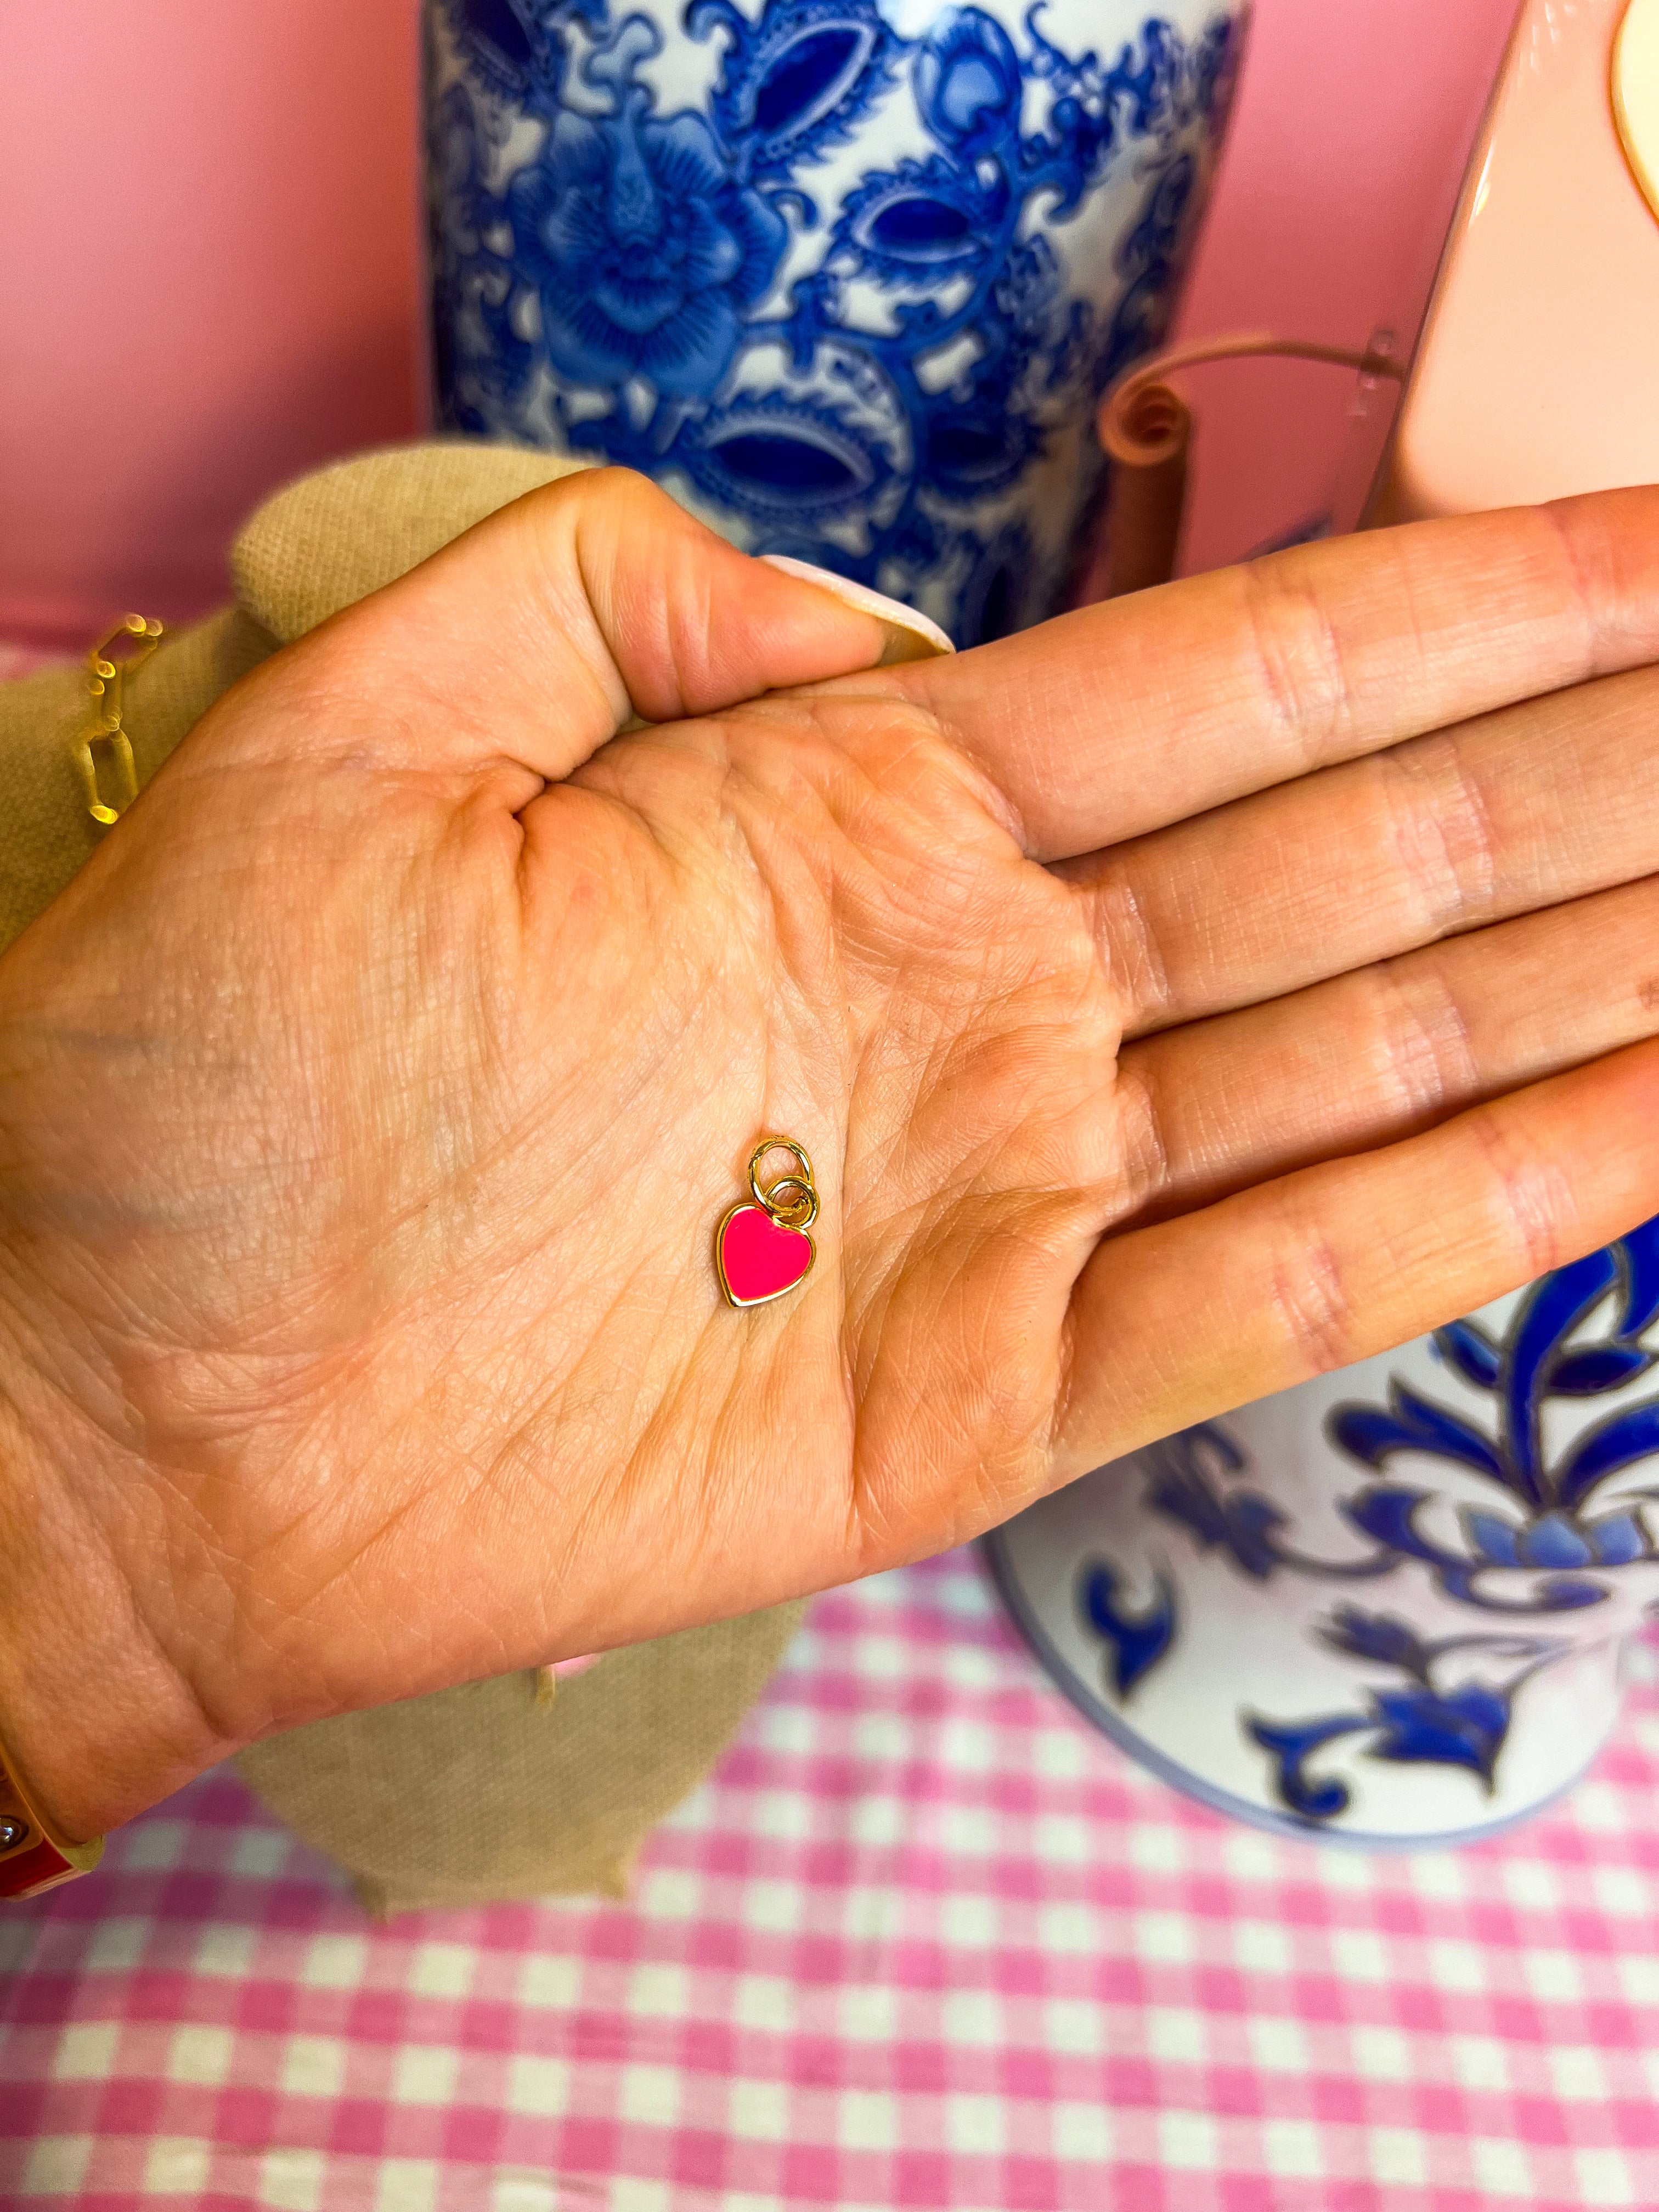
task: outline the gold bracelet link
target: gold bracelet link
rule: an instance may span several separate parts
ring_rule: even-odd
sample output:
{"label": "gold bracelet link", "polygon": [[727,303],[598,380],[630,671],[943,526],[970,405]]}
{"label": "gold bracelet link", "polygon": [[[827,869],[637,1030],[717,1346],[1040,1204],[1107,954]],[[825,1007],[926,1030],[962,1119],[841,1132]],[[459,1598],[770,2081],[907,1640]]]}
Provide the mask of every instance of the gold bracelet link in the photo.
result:
{"label": "gold bracelet link", "polygon": [[[165,632],[161,621],[130,613],[92,648],[87,656],[88,692],[95,706],[92,718],[78,735],[73,755],[82,785],[88,812],[101,826],[114,823],[137,794],[137,770],[129,737],[125,727],[125,685],[127,676],[151,656]],[[118,779],[112,805],[101,795],[92,746],[99,742],[109,744]],[[131,641],[133,648],[118,659],[112,649],[124,640]]]}

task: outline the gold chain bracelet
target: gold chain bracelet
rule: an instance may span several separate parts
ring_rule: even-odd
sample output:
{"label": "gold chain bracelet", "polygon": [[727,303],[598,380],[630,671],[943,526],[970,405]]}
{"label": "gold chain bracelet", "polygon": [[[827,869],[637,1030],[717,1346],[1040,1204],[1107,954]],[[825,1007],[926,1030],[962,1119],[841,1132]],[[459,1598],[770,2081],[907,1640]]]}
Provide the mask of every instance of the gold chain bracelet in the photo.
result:
{"label": "gold chain bracelet", "polygon": [[[92,718],[78,735],[73,753],[91,817],[103,826],[115,823],[137,794],[137,770],[129,736],[124,726],[125,677],[149,658],[165,633],[161,621],[130,613],[87,653],[88,690],[95,708]],[[108,743],[119,782],[113,805],[106,802],[100,793],[97,766],[91,748],[97,743]],[[123,640],[132,641],[132,649],[118,659],[112,650]]]}

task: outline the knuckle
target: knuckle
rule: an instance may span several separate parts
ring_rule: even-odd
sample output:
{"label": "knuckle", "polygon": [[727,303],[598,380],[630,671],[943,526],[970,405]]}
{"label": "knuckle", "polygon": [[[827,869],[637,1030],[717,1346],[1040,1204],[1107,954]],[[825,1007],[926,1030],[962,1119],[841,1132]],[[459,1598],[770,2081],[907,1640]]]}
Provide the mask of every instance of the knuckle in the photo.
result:
{"label": "knuckle", "polygon": [[1127,1024],[1138,1030],[1156,1026],[1170,1015],[1176,1003],[1176,989],[1162,936],[1133,877],[1122,868],[1109,866],[1105,872],[1079,883],[1079,895],[1086,902],[1097,961]]}
{"label": "knuckle", "polygon": [[1304,1210],[1287,1208],[1279,1235],[1273,1239],[1268,1279],[1269,1298],[1283,1338],[1307,1375],[1323,1374],[1351,1363],[1358,1354],[1356,1340],[1353,1302],[1336,1248],[1315,1219],[1309,1218]]}
{"label": "knuckle", "polygon": [[1247,612],[1260,691],[1274,721],[1308,766],[1323,758],[1353,718],[1350,682],[1341,647],[1322,596],[1309,578],[1305,562],[1287,557],[1252,565],[1245,570]]}
{"label": "knuckle", "polygon": [[1417,943],[1429,943],[1490,916],[1495,911],[1498,886],[1498,836],[1484,785],[1461,735],[1448,732],[1417,740],[1407,747],[1379,756],[1366,769],[1375,781],[1382,826]]}
{"label": "knuckle", "polygon": [[1507,1242],[1514,1284],[1528,1281],[1553,1270],[1566,1256],[1567,1227],[1577,1218],[1571,1183],[1559,1158],[1522,1137],[1513,1119],[1487,1113],[1472,1117],[1472,1133],[1479,1147],[1500,1236]]}
{"label": "knuckle", "polygon": [[1114,1087],[1115,1127],[1123,1150],[1124,1215],[1138,1223],[1156,1214],[1159,1202],[1170,1194],[1176,1178],[1168,1128],[1168,1109],[1155,1068],[1144,1056],[1137,1061],[1120,1060]]}
{"label": "knuckle", "polygon": [[1452,1098],[1469,1096],[1479,1081],[1479,1067],[1467,1015],[1445,977],[1436,972],[1419,973],[1401,963],[1389,963],[1372,971],[1369,985],[1374,998],[1379,1048],[1401,1117],[1408,1121],[1435,1112]]}

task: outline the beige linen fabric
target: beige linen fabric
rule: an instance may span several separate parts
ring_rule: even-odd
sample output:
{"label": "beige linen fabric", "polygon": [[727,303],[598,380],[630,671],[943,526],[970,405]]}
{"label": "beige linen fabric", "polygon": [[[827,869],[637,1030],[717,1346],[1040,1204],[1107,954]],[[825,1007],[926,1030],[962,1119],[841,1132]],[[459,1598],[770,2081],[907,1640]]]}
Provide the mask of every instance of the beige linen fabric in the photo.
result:
{"label": "beige linen fabric", "polygon": [[625,1893],[635,1858],[647,1833],[707,1775],[781,1660],[804,1608],[792,1604],[611,1653],[560,1686],[550,1706],[538,1704],[535,1675],[520,1674],[315,1724],[246,1751],[236,1762],[244,1777],[295,1831],[354,1874],[361,1899],[375,1914],[556,1893]]}
{"label": "beige linen fabric", "polygon": [[[544,1701],[535,1674],[510,1676],[306,1727],[246,1751],[236,1764],[274,1812],[351,1874],[364,1903],[375,1913],[550,1893],[622,1890],[643,1838],[710,1770],[782,1656],[804,1608],[790,1604],[605,1656]],[[248,522],[233,551],[237,605],[170,637],[126,685],[126,722],[142,787],[215,699],[271,651],[407,570],[495,508],[584,465],[508,447],[432,442],[374,453],[328,468],[276,495]],[[68,882],[104,834],[88,817],[71,750],[91,714],[83,669],[77,665],[0,685],[0,944],[9,943]]]}

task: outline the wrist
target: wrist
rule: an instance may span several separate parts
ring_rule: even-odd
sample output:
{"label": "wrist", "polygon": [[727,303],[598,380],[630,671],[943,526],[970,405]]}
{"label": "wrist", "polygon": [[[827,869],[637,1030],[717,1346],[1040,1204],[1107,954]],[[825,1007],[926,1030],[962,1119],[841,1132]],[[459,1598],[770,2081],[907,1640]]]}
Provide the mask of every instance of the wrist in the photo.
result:
{"label": "wrist", "polygon": [[[221,1735],[206,1714],[179,1660],[178,1626],[156,1602],[173,1548],[165,1521],[164,1492],[74,1400],[34,1319],[21,1325],[9,1283],[0,1293],[0,1743],[19,1793],[57,1845],[81,1847],[171,1792],[240,1745]],[[143,1572],[146,1558],[162,1573]]]}

